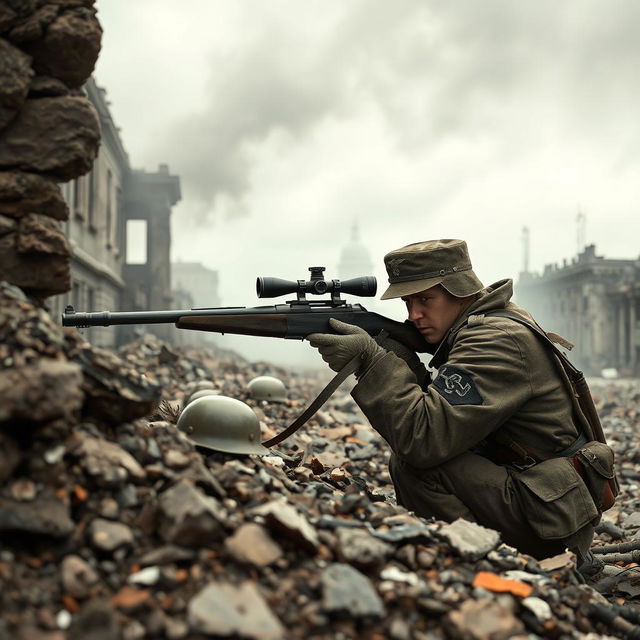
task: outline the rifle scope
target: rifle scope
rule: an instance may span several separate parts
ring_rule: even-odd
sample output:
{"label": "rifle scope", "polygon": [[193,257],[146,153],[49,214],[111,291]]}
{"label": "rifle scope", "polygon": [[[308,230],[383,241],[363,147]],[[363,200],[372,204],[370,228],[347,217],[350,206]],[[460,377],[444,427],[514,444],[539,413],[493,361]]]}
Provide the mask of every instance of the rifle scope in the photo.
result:
{"label": "rifle scope", "polygon": [[256,290],[259,298],[269,298],[276,297],[290,293],[296,293],[299,299],[304,299],[305,294],[322,295],[328,292],[332,293],[334,298],[344,293],[368,297],[375,296],[377,289],[376,277],[370,276],[364,276],[342,281],[334,279],[328,281],[323,278],[324,267],[309,267],[312,278],[308,281],[302,280],[292,281],[271,277],[258,277],[256,281]]}

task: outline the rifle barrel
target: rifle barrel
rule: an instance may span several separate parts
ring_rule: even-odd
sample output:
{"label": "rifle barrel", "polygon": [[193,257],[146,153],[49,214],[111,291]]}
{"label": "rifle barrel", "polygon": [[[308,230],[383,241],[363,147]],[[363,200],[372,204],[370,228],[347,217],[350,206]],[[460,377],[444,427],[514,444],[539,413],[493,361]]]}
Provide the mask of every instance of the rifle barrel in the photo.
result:
{"label": "rifle barrel", "polygon": [[222,308],[177,310],[118,312],[103,311],[99,312],[66,312],[62,314],[62,325],[77,327],[104,326],[136,324],[176,323],[180,318],[188,316],[200,316],[207,315],[207,312],[215,312],[215,315],[223,315],[237,312],[245,307],[226,307]]}

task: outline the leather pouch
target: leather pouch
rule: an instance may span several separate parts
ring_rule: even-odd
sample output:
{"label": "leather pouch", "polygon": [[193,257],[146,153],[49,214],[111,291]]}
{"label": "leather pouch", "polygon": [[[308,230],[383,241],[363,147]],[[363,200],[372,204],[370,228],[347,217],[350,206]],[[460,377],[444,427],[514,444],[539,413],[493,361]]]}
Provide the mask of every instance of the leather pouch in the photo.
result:
{"label": "leather pouch", "polygon": [[571,458],[551,458],[521,472],[515,472],[513,476],[520,485],[520,496],[524,513],[533,532],[542,539],[560,539],[571,535],[600,516],[598,510],[585,483],[572,463]]}
{"label": "leather pouch", "polygon": [[597,507],[600,512],[607,510],[614,504],[618,489],[614,468],[614,451],[607,445],[597,441],[590,441],[572,457],[572,462],[588,489]]}

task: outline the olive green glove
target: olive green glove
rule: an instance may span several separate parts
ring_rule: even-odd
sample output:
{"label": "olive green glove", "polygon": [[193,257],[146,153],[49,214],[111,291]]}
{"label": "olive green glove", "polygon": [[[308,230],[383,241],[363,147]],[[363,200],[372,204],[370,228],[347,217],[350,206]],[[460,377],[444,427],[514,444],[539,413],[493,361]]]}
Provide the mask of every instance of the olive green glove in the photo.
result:
{"label": "olive green glove", "polygon": [[422,389],[426,390],[427,386],[431,383],[431,376],[417,354],[403,344],[391,338],[388,337],[382,341],[381,346],[387,350],[392,352],[405,361],[416,377],[417,382]]}
{"label": "olive green glove", "polygon": [[359,327],[331,318],[328,323],[339,334],[328,334],[318,333],[310,334],[307,338],[312,346],[318,349],[323,359],[333,371],[339,371],[356,356],[360,356],[361,363],[355,373],[358,375],[365,370],[386,353],[369,335],[368,333]]}

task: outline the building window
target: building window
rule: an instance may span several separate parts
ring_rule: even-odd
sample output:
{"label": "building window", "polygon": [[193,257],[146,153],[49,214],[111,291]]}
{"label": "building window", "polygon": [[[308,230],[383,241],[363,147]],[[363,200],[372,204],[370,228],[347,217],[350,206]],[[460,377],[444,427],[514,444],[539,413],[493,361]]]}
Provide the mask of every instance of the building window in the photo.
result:
{"label": "building window", "polygon": [[79,177],[73,181],[73,188],[72,199],[70,206],[76,218],[82,221],[85,219],[83,208],[82,197],[83,190],[82,189],[82,182],[83,178]]}
{"label": "building window", "polygon": [[112,189],[112,171],[108,169],[107,174],[106,208],[106,245],[108,249],[112,249],[112,199],[111,195]]}
{"label": "building window", "polygon": [[147,264],[147,220],[134,219],[132,220],[127,220],[126,227],[126,264]]}
{"label": "building window", "polygon": [[90,228],[94,231],[96,230],[95,223],[95,216],[97,193],[97,178],[96,165],[94,162],[94,165],[87,177],[88,183],[88,221]]}
{"label": "building window", "polygon": [[120,251],[124,244],[124,235],[125,231],[124,218],[122,190],[119,186],[116,190],[115,221],[115,231],[114,248],[116,257],[120,256]]}
{"label": "building window", "polygon": [[72,285],[72,293],[71,298],[72,302],[71,303],[74,309],[78,310],[81,304],[80,295],[80,285],[78,281],[74,281]]}

